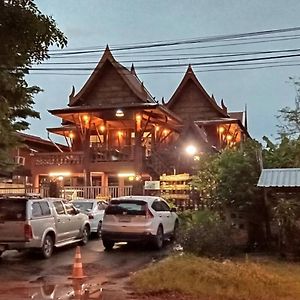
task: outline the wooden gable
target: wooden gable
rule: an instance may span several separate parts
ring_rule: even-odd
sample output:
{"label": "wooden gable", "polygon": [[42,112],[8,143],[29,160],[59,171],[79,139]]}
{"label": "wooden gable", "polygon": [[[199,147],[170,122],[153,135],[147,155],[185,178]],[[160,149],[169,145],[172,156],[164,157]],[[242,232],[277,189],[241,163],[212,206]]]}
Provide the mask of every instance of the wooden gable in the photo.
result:
{"label": "wooden gable", "polygon": [[80,105],[88,106],[119,105],[123,106],[127,104],[154,102],[154,100],[150,94],[145,88],[142,82],[138,78],[134,70],[134,69],[130,71],[116,61],[112,55],[108,47],[107,47],[100,61],[87,81],[76,96],[74,88],[69,98],[69,106],[82,106]]}
{"label": "wooden gable", "polygon": [[184,120],[189,120],[193,121],[200,120],[207,120],[216,119],[222,117],[228,117],[227,112],[225,106],[223,109],[218,106],[214,98],[210,97],[197,79],[190,65],[183,79],[175,92],[167,104],[168,108]]}

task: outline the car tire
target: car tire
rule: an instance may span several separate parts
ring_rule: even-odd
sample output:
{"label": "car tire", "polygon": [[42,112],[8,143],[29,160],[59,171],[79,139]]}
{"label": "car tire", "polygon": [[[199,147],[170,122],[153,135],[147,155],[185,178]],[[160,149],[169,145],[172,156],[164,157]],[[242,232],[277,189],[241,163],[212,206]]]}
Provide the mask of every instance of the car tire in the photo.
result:
{"label": "car tire", "polygon": [[115,242],[111,241],[112,240],[102,239],[103,247],[104,245],[105,250],[109,251],[113,249],[112,248],[114,247]]}
{"label": "car tire", "polygon": [[54,241],[52,237],[48,234],[47,234],[44,239],[43,242],[41,249],[41,253],[44,258],[47,259],[51,257],[54,249]]}
{"label": "car tire", "polygon": [[163,227],[160,225],[157,230],[156,237],[155,235],[153,245],[156,250],[160,250],[163,246],[164,242],[164,236]]}
{"label": "car tire", "polygon": [[84,226],[84,228],[82,230],[81,239],[80,244],[84,246],[88,243],[90,232],[90,231],[88,226]]}
{"label": "car tire", "polygon": [[175,222],[173,231],[170,238],[170,241],[176,241],[176,240],[178,236],[179,223],[177,219]]}
{"label": "car tire", "polygon": [[103,221],[99,221],[96,234],[96,237],[100,239],[101,237],[102,222]]}

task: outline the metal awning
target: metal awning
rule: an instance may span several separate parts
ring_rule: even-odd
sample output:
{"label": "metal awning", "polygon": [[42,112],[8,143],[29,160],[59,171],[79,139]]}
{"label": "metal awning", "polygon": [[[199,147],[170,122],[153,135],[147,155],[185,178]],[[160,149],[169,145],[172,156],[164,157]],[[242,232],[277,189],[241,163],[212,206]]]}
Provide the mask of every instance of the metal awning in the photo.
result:
{"label": "metal awning", "polygon": [[259,178],[257,186],[260,187],[300,187],[300,168],[283,168],[281,169],[263,169]]}

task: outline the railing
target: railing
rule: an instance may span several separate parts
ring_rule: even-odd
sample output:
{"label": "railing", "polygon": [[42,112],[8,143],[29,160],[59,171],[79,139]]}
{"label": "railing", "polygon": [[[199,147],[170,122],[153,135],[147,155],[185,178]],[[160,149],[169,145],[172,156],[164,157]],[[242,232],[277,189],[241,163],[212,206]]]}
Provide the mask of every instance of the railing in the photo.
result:
{"label": "railing", "polygon": [[[88,155],[83,152],[65,152],[63,153],[38,153],[34,155],[34,163],[36,166],[69,165],[79,165],[83,163],[84,155]],[[126,146],[118,150],[115,148],[105,149],[101,147],[94,147],[90,149],[90,162],[93,163],[102,162],[125,161],[129,161],[133,160],[134,156],[133,146]]]}
{"label": "railing", "polygon": [[114,161],[126,161],[133,160],[134,156],[134,150],[133,146],[124,146],[124,147],[120,149],[112,148],[106,149],[102,147],[95,147],[91,148],[91,162]]}
{"label": "railing", "polygon": [[41,196],[42,197],[49,197],[49,188],[47,187],[41,187],[37,188],[29,187],[8,187],[2,188],[1,186],[0,191],[0,195],[6,194],[9,195],[16,195],[33,194],[37,194]]}
{"label": "railing", "polygon": [[126,186],[122,187],[116,186],[73,186],[75,187],[67,186],[69,187],[64,187],[60,189],[60,197],[70,200],[86,198],[87,199],[97,199],[95,198],[101,199],[108,200],[112,198],[123,196],[128,196],[132,194],[132,186]]}
{"label": "railing", "polygon": [[42,197],[55,197],[64,198],[68,200],[80,199],[84,198],[89,199],[98,199],[109,200],[112,198],[124,196],[128,196],[132,194],[132,186],[126,186],[122,187],[114,186],[80,186],[72,187],[68,186],[59,189],[57,195],[51,195],[49,192],[49,187],[41,187],[37,188],[29,187],[11,187],[0,188],[0,195],[6,194],[11,195],[38,194]]}
{"label": "railing", "polygon": [[82,164],[84,152],[68,152],[66,153],[41,153],[35,154],[34,158],[34,162],[36,166],[67,165],[75,165]]}

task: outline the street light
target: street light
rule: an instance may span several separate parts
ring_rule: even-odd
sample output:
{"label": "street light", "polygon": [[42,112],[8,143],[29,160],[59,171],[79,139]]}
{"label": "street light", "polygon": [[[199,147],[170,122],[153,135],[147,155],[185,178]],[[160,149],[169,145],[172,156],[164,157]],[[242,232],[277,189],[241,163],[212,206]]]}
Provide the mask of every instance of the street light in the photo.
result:
{"label": "street light", "polygon": [[188,145],[185,149],[186,153],[191,156],[194,156],[196,154],[197,150],[195,146],[193,145]]}

